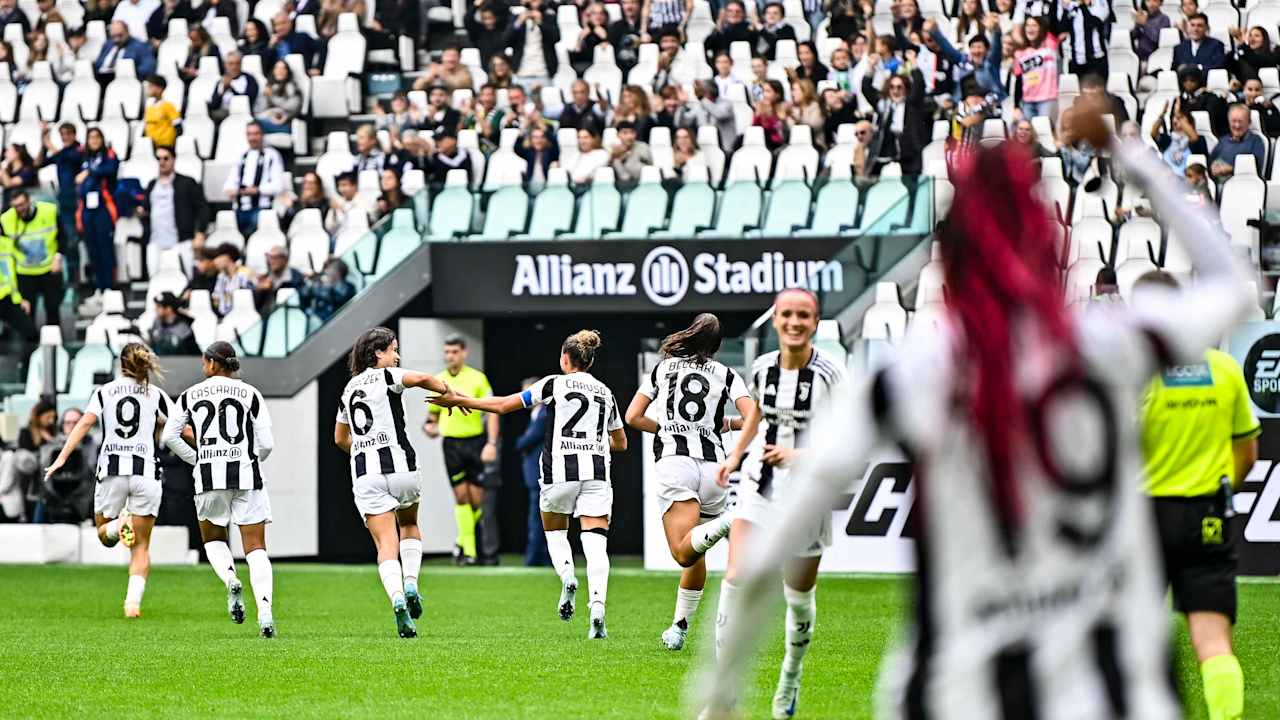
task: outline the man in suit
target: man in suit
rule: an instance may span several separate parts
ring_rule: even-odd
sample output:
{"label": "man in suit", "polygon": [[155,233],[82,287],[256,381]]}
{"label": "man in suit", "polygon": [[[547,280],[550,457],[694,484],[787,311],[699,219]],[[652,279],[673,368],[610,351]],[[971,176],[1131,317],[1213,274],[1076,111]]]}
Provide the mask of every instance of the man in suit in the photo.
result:
{"label": "man in suit", "polygon": [[1226,57],[1224,44],[1220,41],[1208,36],[1209,29],[1207,16],[1202,13],[1198,13],[1187,18],[1187,38],[1174,48],[1172,67],[1177,68],[1190,64],[1200,66],[1206,73],[1210,70],[1226,68]]}
{"label": "man in suit", "polygon": [[[527,521],[527,540],[525,558],[525,566],[547,566],[551,565],[539,512],[540,474],[540,458],[547,431],[547,415],[544,407],[540,405],[535,407],[531,414],[529,424],[516,441],[516,448],[520,451],[522,458],[522,475],[529,499],[529,509]],[[539,378],[533,377],[523,381],[522,390],[528,389]]]}
{"label": "man in suit", "polygon": [[274,16],[272,20],[273,32],[269,47],[273,60],[284,60],[289,54],[298,54],[302,56],[307,70],[311,69],[315,60],[316,48],[316,41],[309,35],[297,32],[288,14],[282,11]]}
{"label": "man in suit", "polygon": [[116,21],[111,24],[109,32],[110,42],[104,45],[94,64],[94,70],[100,82],[108,82],[114,78],[116,63],[123,58],[133,60],[135,67],[135,76],[140,79],[154,74],[156,66],[156,58],[150,44],[131,37],[127,26],[122,22]]}
{"label": "man in suit", "polygon": [[147,242],[161,251],[176,246],[179,242],[192,241],[196,248],[202,247],[205,239],[205,230],[210,220],[209,209],[200,183],[187,176],[175,172],[175,154],[172,148],[161,146],[154,151],[158,166],[157,177],[145,187],[144,200],[136,212],[143,221],[146,234]]}

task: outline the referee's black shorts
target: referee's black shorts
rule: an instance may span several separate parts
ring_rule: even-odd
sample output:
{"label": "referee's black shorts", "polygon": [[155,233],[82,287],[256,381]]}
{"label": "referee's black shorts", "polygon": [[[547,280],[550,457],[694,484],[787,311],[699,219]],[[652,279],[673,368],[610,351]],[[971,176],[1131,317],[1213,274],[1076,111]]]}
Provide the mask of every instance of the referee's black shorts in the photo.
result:
{"label": "referee's black shorts", "polygon": [[486,435],[481,435],[465,438],[442,437],[442,451],[451,486],[455,486],[462,482],[467,482],[480,487],[484,486],[485,468],[480,456],[487,441]]}
{"label": "referee's black shorts", "polygon": [[1187,498],[1157,497],[1153,500],[1165,572],[1171,586],[1175,609],[1181,612],[1216,612],[1227,616],[1234,625],[1236,620],[1237,600],[1235,579],[1237,563],[1236,550],[1228,522],[1224,517],[1225,497],[1222,492],[1215,495]]}

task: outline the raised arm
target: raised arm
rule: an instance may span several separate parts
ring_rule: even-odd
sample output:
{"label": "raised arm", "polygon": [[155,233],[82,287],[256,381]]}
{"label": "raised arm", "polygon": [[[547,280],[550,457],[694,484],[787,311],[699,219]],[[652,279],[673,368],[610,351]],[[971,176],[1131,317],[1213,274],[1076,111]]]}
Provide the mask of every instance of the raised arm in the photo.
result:
{"label": "raised arm", "polygon": [[479,410],[499,414],[505,414],[526,408],[522,398],[522,393],[513,394],[501,397],[493,396],[482,398],[467,397],[451,392],[450,393],[429,399],[430,404],[443,408],[463,408],[473,410]]}

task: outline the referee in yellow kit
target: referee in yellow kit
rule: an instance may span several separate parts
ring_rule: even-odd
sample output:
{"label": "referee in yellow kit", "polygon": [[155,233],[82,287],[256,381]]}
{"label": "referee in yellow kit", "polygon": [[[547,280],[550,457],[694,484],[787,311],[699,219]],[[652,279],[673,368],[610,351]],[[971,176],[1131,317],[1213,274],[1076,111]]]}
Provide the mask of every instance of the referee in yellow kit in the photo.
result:
{"label": "referee in yellow kit", "polygon": [[[457,564],[477,564],[477,534],[483,513],[485,495],[484,482],[487,467],[496,462],[498,457],[499,421],[497,414],[476,412],[468,414],[454,413],[441,414],[439,406],[431,405],[423,431],[431,438],[442,436],[442,448],[446,469],[455,499],[455,518],[458,530],[454,554]],[[465,339],[460,336],[452,336],[446,339],[444,346],[445,370],[436,376],[444,380],[452,390],[468,397],[483,398],[493,394],[489,381],[483,372],[466,365],[467,347]],[[496,564],[496,555],[483,557],[486,564]]]}
{"label": "referee in yellow kit", "polygon": [[[1241,368],[1232,355],[1210,348],[1198,364],[1168,367],[1149,385],[1142,409],[1142,442],[1146,464],[1147,492],[1153,499],[1166,574],[1171,585],[1175,609],[1187,615],[1190,639],[1200,664],[1210,720],[1237,720],[1243,716],[1244,677],[1232,647],[1232,627],[1236,619],[1236,551],[1227,523],[1230,488],[1240,484],[1257,458],[1261,426],[1254,415]],[[1135,293],[1152,286],[1177,287],[1177,281],[1165,272],[1151,272],[1140,279]]]}

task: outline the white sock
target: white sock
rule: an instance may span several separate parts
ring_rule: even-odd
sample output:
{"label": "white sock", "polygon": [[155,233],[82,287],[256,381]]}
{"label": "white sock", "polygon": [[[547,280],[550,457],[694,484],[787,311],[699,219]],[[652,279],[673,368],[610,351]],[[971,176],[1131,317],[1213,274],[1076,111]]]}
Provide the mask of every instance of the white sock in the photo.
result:
{"label": "white sock", "polygon": [[694,590],[682,588],[678,588],[673,624],[684,630],[688,629],[690,619],[696,612],[703,594],[703,590]]}
{"label": "white sock", "polygon": [[125,603],[126,606],[140,606],[145,590],[146,578],[139,575],[130,575],[128,581]]}
{"label": "white sock", "polygon": [[723,635],[727,624],[733,612],[735,600],[734,595],[738,589],[725,579],[721,582],[719,594],[716,621],[716,650],[718,658],[725,639]]}
{"label": "white sock", "polygon": [[400,562],[396,560],[388,560],[378,564],[378,571],[385,591],[394,606],[398,596],[403,598],[403,580]]}
{"label": "white sock", "polygon": [[422,559],[422,541],[416,538],[400,539],[400,560],[402,568],[404,583],[407,585],[412,584],[416,587]]}
{"label": "white sock", "polygon": [[697,526],[690,532],[690,539],[694,551],[703,555],[728,534],[732,525],[732,517],[726,513],[710,521]]}
{"label": "white sock", "polygon": [[590,530],[581,532],[580,538],[586,560],[589,591],[591,603],[606,603],[610,563],[607,551],[607,534]]}
{"label": "white sock", "polygon": [[573,555],[568,536],[568,529],[564,530],[551,530],[545,531],[549,554],[555,571],[564,583],[575,582],[575,572]]}
{"label": "white sock", "polygon": [[245,560],[249,567],[250,580],[257,607],[259,624],[273,621],[272,605],[273,591],[273,574],[270,559],[265,549],[257,549],[247,554]]}
{"label": "white sock", "polygon": [[787,606],[785,625],[785,654],[782,665],[782,673],[795,674],[801,670],[804,657],[808,650],[813,636],[816,613],[816,587],[806,591],[796,590],[784,584],[783,591]]}
{"label": "white sock", "polygon": [[107,540],[113,543],[119,541],[119,535],[122,519],[120,518],[116,518],[106,523],[104,533]]}
{"label": "white sock", "polygon": [[205,544],[205,551],[209,562],[214,572],[226,586],[236,576],[233,557],[229,545],[224,541],[212,541]]}

